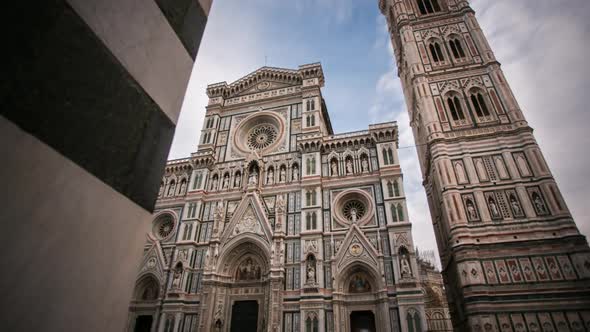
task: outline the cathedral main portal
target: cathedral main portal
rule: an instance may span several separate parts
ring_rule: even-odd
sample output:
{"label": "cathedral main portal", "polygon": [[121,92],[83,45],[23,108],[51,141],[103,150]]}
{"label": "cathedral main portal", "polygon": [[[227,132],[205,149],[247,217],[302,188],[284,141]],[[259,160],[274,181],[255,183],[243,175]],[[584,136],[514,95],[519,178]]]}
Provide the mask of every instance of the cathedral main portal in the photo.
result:
{"label": "cathedral main portal", "polygon": [[355,311],[351,313],[350,318],[351,332],[376,332],[375,321],[375,317],[372,311]]}
{"label": "cathedral main portal", "polygon": [[232,305],[231,318],[231,332],[257,332],[258,310],[258,305],[257,301],[237,301]]}

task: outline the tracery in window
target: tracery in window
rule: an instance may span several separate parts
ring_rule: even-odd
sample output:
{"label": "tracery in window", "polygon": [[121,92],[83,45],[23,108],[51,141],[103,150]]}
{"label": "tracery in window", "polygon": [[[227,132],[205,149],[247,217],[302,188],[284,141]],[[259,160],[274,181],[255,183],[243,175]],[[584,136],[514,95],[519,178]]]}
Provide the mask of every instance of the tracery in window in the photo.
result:
{"label": "tracery in window", "polygon": [[450,40],[449,41],[449,45],[454,58],[458,59],[462,59],[466,57],[466,55],[464,51],[461,43],[459,39],[455,37]]}
{"label": "tracery in window", "polygon": [[417,0],[418,7],[421,14],[423,15],[430,14],[441,11],[441,8],[438,2],[438,0]]}
{"label": "tracery in window", "polygon": [[455,121],[465,120],[465,116],[460,100],[457,95],[450,95],[447,99],[447,103],[449,110],[451,114],[451,118]]}
{"label": "tracery in window", "polygon": [[429,48],[433,62],[436,64],[439,64],[445,61],[445,58],[441,47],[439,43],[435,41],[434,43],[429,44]]}
{"label": "tracery in window", "polygon": [[483,117],[487,117],[491,116],[486,102],[484,96],[480,90],[474,89],[470,91],[470,97],[471,103],[475,111],[477,117],[481,118]]}

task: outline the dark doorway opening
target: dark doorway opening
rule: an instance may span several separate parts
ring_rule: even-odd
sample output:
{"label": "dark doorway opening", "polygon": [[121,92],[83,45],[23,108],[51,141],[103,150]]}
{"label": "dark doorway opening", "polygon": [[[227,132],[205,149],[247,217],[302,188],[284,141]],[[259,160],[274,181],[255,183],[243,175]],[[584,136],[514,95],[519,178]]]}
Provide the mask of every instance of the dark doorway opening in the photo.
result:
{"label": "dark doorway opening", "polygon": [[356,311],[351,313],[350,318],[351,332],[376,332],[375,323],[375,318],[373,312],[369,311]]}
{"label": "dark doorway opening", "polygon": [[141,315],[136,318],[134,332],[150,332],[153,320],[153,317],[150,315]]}
{"label": "dark doorway opening", "polygon": [[232,312],[230,330],[232,332],[257,332],[258,309],[258,305],[257,301],[236,301],[232,307]]}

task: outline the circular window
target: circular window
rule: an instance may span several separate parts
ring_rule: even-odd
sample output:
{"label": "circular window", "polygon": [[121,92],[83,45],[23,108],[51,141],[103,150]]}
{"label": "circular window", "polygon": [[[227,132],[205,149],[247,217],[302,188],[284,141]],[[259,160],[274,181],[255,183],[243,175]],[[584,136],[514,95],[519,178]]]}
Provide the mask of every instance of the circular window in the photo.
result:
{"label": "circular window", "polygon": [[152,231],[154,235],[160,239],[164,239],[171,235],[174,229],[175,223],[173,217],[170,215],[161,215],[155,222]]}
{"label": "circular window", "polygon": [[247,153],[254,151],[268,151],[278,146],[283,140],[280,139],[284,136],[285,127],[283,121],[279,116],[271,112],[259,111],[243,120],[239,123],[233,136],[235,147],[242,152]]}
{"label": "circular window", "polygon": [[276,141],[278,134],[277,129],[273,126],[269,124],[260,124],[251,129],[248,133],[247,144],[248,147],[253,150],[261,150],[266,148]]}
{"label": "circular window", "polygon": [[372,196],[366,191],[358,189],[350,189],[337,194],[334,198],[333,203],[335,220],[342,226],[346,226],[352,223],[362,226],[367,224],[372,220],[374,220],[374,205]]}
{"label": "circular window", "polygon": [[343,209],[343,213],[346,218],[350,221],[355,221],[362,219],[363,217],[366,213],[366,207],[361,201],[354,199],[353,199],[344,203]]}

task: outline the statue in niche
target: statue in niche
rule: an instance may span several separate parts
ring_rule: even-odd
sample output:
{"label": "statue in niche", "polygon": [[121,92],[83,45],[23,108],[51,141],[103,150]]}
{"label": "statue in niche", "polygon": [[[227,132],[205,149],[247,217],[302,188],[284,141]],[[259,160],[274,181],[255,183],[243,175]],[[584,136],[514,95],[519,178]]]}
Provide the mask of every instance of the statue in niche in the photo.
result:
{"label": "statue in niche", "polygon": [[172,288],[175,289],[179,289],[180,287],[181,280],[182,274],[182,265],[180,264],[178,264],[175,269],[174,271],[172,284]]}
{"label": "statue in niche", "polygon": [[536,210],[538,214],[546,214],[547,212],[545,205],[538,194],[537,193],[533,193],[533,202]]}
{"label": "statue in niche", "polygon": [[299,179],[299,170],[297,165],[294,165],[293,168],[293,173],[292,175],[293,181],[298,181]]}
{"label": "statue in niche", "polygon": [[368,172],[368,161],[366,157],[364,155],[361,160],[361,162],[362,172],[364,173]]}
{"label": "statue in niche", "polygon": [[272,168],[270,169],[269,170],[267,176],[267,184],[271,185],[274,184],[274,172]]}
{"label": "statue in niche", "polygon": [[370,292],[371,290],[371,286],[366,277],[363,273],[356,273],[351,279],[349,285],[349,293],[359,293]]}
{"label": "statue in niche", "polygon": [[240,187],[241,185],[241,173],[236,173],[234,181],[234,187]]}
{"label": "statue in niche", "polygon": [[163,195],[164,189],[164,184],[165,183],[161,182],[158,194],[158,197],[161,197]]}
{"label": "statue in niche", "polygon": [[401,258],[401,274],[402,278],[411,278],[412,276],[412,274],[409,261],[407,254],[403,254]]}
{"label": "statue in niche", "polygon": [[500,213],[496,204],[493,198],[491,196],[488,201],[492,215],[494,218],[500,217]]}
{"label": "statue in niche", "polygon": [[229,186],[229,176],[227,173],[224,177],[223,185],[223,189],[227,189]]}
{"label": "statue in niche", "polygon": [[469,217],[472,220],[476,220],[478,219],[478,215],[474,205],[472,201],[471,200],[467,200],[466,204]]}
{"label": "statue in niche", "polygon": [[310,284],[314,284],[315,282],[315,267],[308,264],[307,271],[307,283]]}
{"label": "statue in niche", "polygon": [[243,281],[259,280],[261,277],[261,269],[259,265],[255,264],[251,258],[248,258],[242,262],[238,268],[236,274],[236,280]]}
{"label": "statue in niche", "polygon": [[180,192],[178,193],[183,194],[186,192],[186,185],[187,185],[186,181],[182,181],[181,183]]}
{"label": "statue in niche", "polygon": [[515,215],[517,216],[522,215],[522,210],[518,202],[514,196],[512,194],[510,197],[510,204],[514,214]]}
{"label": "statue in niche", "polygon": [[286,169],[283,167],[281,167],[280,170],[279,179],[280,183],[284,183],[286,180]]}
{"label": "statue in niche", "polygon": [[331,164],[331,168],[332,176],[337,176],[338,174],[338,166],[336,160],[332,160]]}
{"label": "statue in niche", "polygon": [[353,164],[351,159],[347,159],[346,164],[346,168],[347,174],[352,174],[353,172]]}
{"label": "statue in niche", "polygon": [[176,193],[175,192],[176,185],[174,181],[173,180],[170,184],[168,191],[168,196],[172,196]]}
{"label": "statue in niche", "polygon": [[251,173],[250,174],[249,179],[249,183],[250,185],[254,185],[258,184],[258,173],[256,169],[257,168],[253,168]]}
{"label": "statue in niche", "polygon": [[218,180],[217,176],[214,176],[213,179],[212,183],[211,190],[216,190],[218,187]]}

